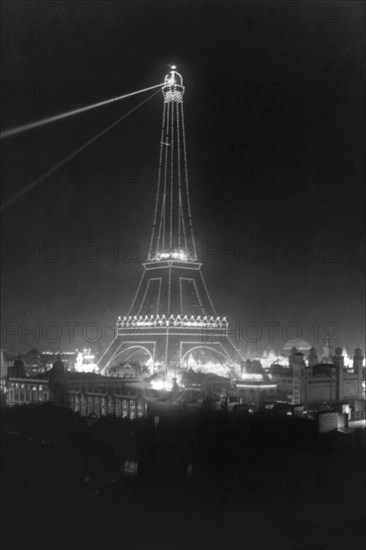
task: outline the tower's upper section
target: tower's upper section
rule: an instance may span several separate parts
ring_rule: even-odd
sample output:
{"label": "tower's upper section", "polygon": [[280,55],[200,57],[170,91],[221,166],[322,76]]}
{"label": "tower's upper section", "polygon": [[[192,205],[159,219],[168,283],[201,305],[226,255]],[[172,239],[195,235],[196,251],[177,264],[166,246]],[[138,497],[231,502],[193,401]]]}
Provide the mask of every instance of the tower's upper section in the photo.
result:
{"label": "tower's upper section", "polygon": [[197,262],[197,254],[192,225],[189,191],[183,105],[184,86],[182,76],[176,71],[176,67],[172,65],[170,73],[166,75],[162,89],[164,99],[160,148],[158,176],[158,185],[155,206],[153,226],[148,256],[148,261],[158,261],[177,260],[185,262]]}
{"label": "tower's upper section", "polygon": [[184,89],[182,76],[175,70],[176,66],[171,66],[172,69],[169,74],[165,76],[164,85],[162,89],[164,97],[164,102],[168,103],[173,101],[181,103],[183,100]]}

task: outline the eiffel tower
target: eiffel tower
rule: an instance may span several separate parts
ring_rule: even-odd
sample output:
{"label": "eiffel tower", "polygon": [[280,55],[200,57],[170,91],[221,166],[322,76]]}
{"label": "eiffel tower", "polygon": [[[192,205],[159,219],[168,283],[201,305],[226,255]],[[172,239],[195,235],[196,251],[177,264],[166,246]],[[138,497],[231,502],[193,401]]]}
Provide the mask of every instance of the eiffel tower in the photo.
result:
{"label": "eiffel tower", "polygon": [[163,111],[158,174],[158,181],[151,237],[147,259],[143,266],[143,272],[128,314],[117,319],[115,337],[99,362],[102,373],[107,373],[111,366],[143,356],[153,371],[160,370],[165,374],[187,366],[195,356],[201,361],[215,360],[230,367],[241,362],[242,358],[229,337],[227,319],[217,315],[204,279],[197,253],[192,223],[189,192],[183,104],[184,89],[182,76],[173,67],[165,79],[162,87],[163,101]]}

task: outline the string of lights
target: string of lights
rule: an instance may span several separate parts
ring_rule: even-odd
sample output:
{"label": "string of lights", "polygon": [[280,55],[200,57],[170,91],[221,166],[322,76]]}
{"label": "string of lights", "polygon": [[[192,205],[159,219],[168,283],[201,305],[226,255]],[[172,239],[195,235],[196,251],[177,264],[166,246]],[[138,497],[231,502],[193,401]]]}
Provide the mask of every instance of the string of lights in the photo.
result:
{"label": "string of lights", "polygon": [[160,148],[159,158],[158,177],[157,194],[155,204],[152,233],[151,236],[148,255],[148,259],[151,259],[152,255],[152,248],[154,239],[157,220],[158,207],[159,203],[160,194],[161,178],[162,162],[163,154],[163,148],[165,128],[165,120],[166,104],[164,101],[163,108],[163,118],[161,135]]}
{"label": "string of lights", "polygon": [[165,240],[166,218],[166,203],[167,181],[168,154],[169,140],[169,133],[170,111],[171,105],[172,104],[168,103],[167,114],[166,128],[166,132],[165,153],[164,180],[163,197],[163,203],[161,213],[161,221],[159,235],[159,242],[162,237],[162,241],[161,245],[163,250],[165,249]]}
{"label": "string of lights", "polygon": [[174,201],[173,203],[174,197],[174,107],[175,103],[171,101],[171,111],[172,109],[171,118],[171,124],[170,147],[170,226],[169,245],[169,249],[172,250],[173,246],[173,209]]}
{"label": "string of lights", "polygon": [[[116,326],[116,336],[112,342],[113,345],[117,340],[118,342],[119,346],[115,349],[113,349],[113,354],[109,358],[108,365],[117,357],[119,352],[124,345],[128,342],[133,341],[134,335],[135,337],[138,329],[139,328],[133,325],[129,325],[129,329],[128,334],[124,333],[121,340],[118,340],[118,337],[121,336],[119,332],[120,325],[118,319]],[[98,365],[101,363],[98,361]]]}
{"label": "string of lights", "polygon": [[171,283],[172,275],[172,271],[170,268],[169,272],[168,281],[168,313],[170,313],[171,309]]}
{"label": "string of lights", "polygon": [[148,316],[136,315],[134,316],[129,316],[119,317],[117,323],[117,328],[136,327],[149,327],[153,326],[158,327],[207,327],[228,329],[228,322],[226,317],[203,316],[171,315],[168,317],[164,315],[152,315]]}
{"label": "string of lights", "polygon": [[97,366],[102,362],[105,356],[110,349],[112,345],[116,339],[118,335],[118,321],[116,324],[116,332],[115,337],[111,342],[97,362],[96,365]]}
{"label": "string of lights", "polygon": [[186,189],[187,201],[188,219],[190,228],[192,244],[193,248],[194,259],[197,260],[197,253],[194,236],[193,232],[193,228],[191,212],[189,193],[188,174],[187,156],[185,136],[184,116],[183,111],[183,104],[181,104],[181,119],[182,127],[183,149],[183,154],[185,170],[185,177]]}
{"label": "string of lights", "polygon": [[208,291],[208,289],[205,280],[203,276],[202,271],[200,271],[200,273],[202,281],[206,294],[208,298],[213,311],[214,311],[216,315],[216,313],[211,297]]}
{"label": "string of lights", "polygon": [[184,240],[184,245],[187,250],[187,243],[185,234],[185,230],[183,212],[182,203],[181,180],[181,161],[180,146],[181,148],[180,139],[179,111],[178,107],[176,111],[177,135],[177,159],[178,181],[178,247],[180,248],[182,243],[181,242],[181,228],[183,228]]}
{"label": "string of lights", "polygon": [[136,302],[136,300],[140,291],[141,285],[143,281],[144,277],[144,273],[142,273],[136,292],[129,311],[129,316],[130,314],[130,313],[133,309]]}
{"label": "string of lights", "polygon": [[162,89],[164,97],[164,104],[159,162],[158,181],[158,189],[155,207],[153,224],[148,256],[148,261],[158,261],[162,259],[179,259],[183,261],[196,261],[197,253],[193,233],[188,185],[187,157],[185,139],[183,100],[184,89],[182,76],[174,70],[165,78],[165,84]]}
{"label": "string of lights", "polygon": [[[188,245],[186,229],[183,211],[182,200],[181,176],[180,162],[179,163],[179,169],[178,167],[179,173],[179,196],[181,204],[181,213],[180,211],[181,219],[181,224],[183,229],[184,245],[187,251],[188,249]],[[178,131],[180,134],[179,115],[179,108],[177,111],[177,125]],[[183,108],[183,103],[181,108],[182,110]]]}

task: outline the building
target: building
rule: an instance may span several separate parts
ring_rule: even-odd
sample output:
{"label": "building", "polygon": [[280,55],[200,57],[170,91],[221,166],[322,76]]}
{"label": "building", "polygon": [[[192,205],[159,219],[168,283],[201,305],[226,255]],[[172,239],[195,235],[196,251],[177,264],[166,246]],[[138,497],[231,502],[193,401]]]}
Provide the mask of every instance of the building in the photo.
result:
{"label": "building", "polygon": [[306,363],[304,354],[293,348],[290,353],[288,366],[273,364],[269,370],[270,379],[277,384],[277,393],[279,397],[294,404],[302,404],[306,407],[311,407],[323,403],[350,402],[365,399],[364,384],[365,370],[363,366],[364,357],[360,348],[355,349],[353,360],[353,368],[345,368],[342,349],[338,347],[335,351],[327,350],[320,363],[315,348],[310,348]]}
{"label": "building", "polygon": [[276,388],[277,390],[277,384],[270,381],[262,380],[264,381],[250,380],[236,380],[235,382],[240,404],[250,405],[254,405],[257,407],[261,407],[266,403],[277,398]]}
{"label": "building", "polygon": [[60,358],[58,358],[50,370],[36,376],[26,377],[24,362],[20,358],[15,361],[13,366],[9,367],[4,389],[4,401],[7,406],[23,405],[50,402],[58,406],[69,408],[83,416],[98,418],[110,414],[120,418],[134,420],[146,416],[146,405],[144,400],[137,389],[129,386],[123,379],[107,377],[95,374],[67,372]]}
{"label": "building", "polygon": [[192,369],[189,369],[183,373],[180,384],[185,390],[198,390],[206,392],[214,392],[220,395],[222,395],[233,389],[233,385],[231,379],[217,375],[213,373],[208,373],[196,372]]}
{"label": "building", "polygon": [[263,368],[259,360],[251,360],[249,359],[241,363],[241,379],[235,379],[234,383],[240,404],[251,405],[259,407],[270,401],[272,401],[276,398],[277,388],[276,382],[270,379],[270,378]]}
{"label": "building", "polygon": [[68,377],[68,402],[69,406],[73,411],[78,412],[83,416],[93,416],[97,417],[104,416],[111,414],[117,417],[133,420],[146,416],[146,404],[139,390],[132,384],[128,384],[123,378],[107,377],[95,374],[90,374],[82,375],[74,373],[70,373]]}
{"label": "building", "polygon": [[27,377],[24,363],[19,356],[14,362],[13,366],[8,367],[7,371],[7,375],[3,389],[5,405],[12,406],[22,404],[44,403],[50,400],[50,390],[48,381],[37,377]]}
{"label": "building", "polygon": [[76,352],[61,352],[57,353],[49,351],[39,351],[34,348],[27,352],[20,354],[17,356],[5,353],[4,356],[4,377],[6,377],[8,367],[13,365],[16,358],[20,358],[24,364],[25,370],[27,377],[37,375],[51,369],[54,363],[58,358],[60,356],[64,365],[67,370],[73,370],[76,357]]}

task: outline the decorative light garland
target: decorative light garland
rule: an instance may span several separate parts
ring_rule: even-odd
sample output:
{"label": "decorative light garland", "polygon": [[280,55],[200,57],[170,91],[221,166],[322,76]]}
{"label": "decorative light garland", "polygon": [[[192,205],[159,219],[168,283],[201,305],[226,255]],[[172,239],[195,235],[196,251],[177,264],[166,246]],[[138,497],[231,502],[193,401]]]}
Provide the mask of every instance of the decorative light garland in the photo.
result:
{"label": "decorative light garland", "polygon": [[172,249],[173,247],[173,213],[174,191],[174,107],[175,103],[173,101],[171,104],[172,113],[171,111],[171,124],[170,147],[170,205],[170,227],[169,244],[169,248]]}
{"label": "decorative light garland", "polygon": [[[188,177],[183,108],[183,99],[184,91],[183,80],[180,74],[173,70],[165,78],[163,89],[164,104],[158,177],[158,188],[154,216],[153,226],[148,256],[148,261],[156,260],[164,254],[171,254],[172,249],[183,249],[186,255],[184,261],[197,261],[197,252],[193,233],[188,184]],[[184,195],[182,195],[182,176],[185,180]],[[188,224],[190,233],[189,240],[187,237],[186,224]],[[184,164],[184,177],[181,168],[181,157]],[[168,177],[170,181],[170,188],[168,191]]]}
{"label": "decorative light garland", "polygon": [[[165,155],[164,178],[164,185],[163,202],[162,206],[161,219],[162,223],[160,227],[161,227],[162,231],[162,249],[165,250],[165,241],[166,219],[166,201],[167,179],[168,155],[168,144],[166,147]],[[170,108],[171,104],[169,102],[167,111],[166,132],[166,139],[169,140],[169,130],[170,112]],[[157,253],[158,251],[158,244],[157,246]]]}
{"label": "decorative light garland", "polygon": [[205,280],[203,276],[202,271],[200,271],[200,273],[203,285],[207,296],[211,307],[215,314],[216,314],[216,312],[212,301],[211,298],[210,294],[209,294],[207,286]]}
{"label": "decorative light garland", "polygon": [[[179,131],[180,133],[179,126],[179,107],[177,107],[176,112],[176,119],[177,125],[176,123],[177,133],[177,156],[178,178],[178,247],[181,247],[181,237],[182,207],[181,184],[181,178],[180,155],[180,138]],[[183,222],[184,224],[184,219]]]}
{"label": "decorative light garland", "polygon": [[168,316],[164,315],[153,315],[147,316],[138,315],[136,316],[130,316],[118,317],[117,324],[118,329],[122,328],[139,327],[185,327],[194,328],[198,327],[227,329],[229,325],[226,317],[203,316],[173,315]]}
{"label": "decorative light garland", "polygon": [[173,251],[160,252],[156,254],[156,255],[153,259],[158,261],[163,260],[177,260],[182,261],[184,262],[188,260],[188,256],[186,252],[183,250],[175,250]]}
{"label": "decorative light garland", "polygon": [[148,284],[146,285],[145,290],[142,301],[141,300],[139,311],[138,309],[138,314],[140,314],[140,312],[146,299],[146,297],[152,281],[159,281],[159,289],[157,303],[157,311],[159,311],[160,303],[160,297],[161,291],[162,281],[161,277],[157,278],[152,278],[148,280]]}
{"label": "decorative light garland", "polygon": [[150,242],[148,256],[149,260],[151,257],[153,244],[155,232],[157,221],[157,217],[159,201],[160,193],[161,177],[162,163],[163,153],[164,139],[165,127],[165,123],[166,103],[164,103],[163,110],[163,116],[161,136],[160,147],[159,159],[158,178],[157,194],[155,204],[154,216],[153,223],[153,227]]}
{"label": "decorative light garland", "polygon": [[133,309],[136,302],[136,300],[140,290],[144,277],[144,272],[143,272],[140,279],[139,284],[136,291],[133,301],[130,308],[129,313],[130,314]]}
{"label": "decorative light garland", "polygon": [[183,103],[182,101],[181,110],[182,135],[183,143],[183,154],[185,170],[186,193],[187,199],[187,204],[189,224],[191,232],[191,239],[192,241],[194,258],[197,259],[197,253],[194,236],[193,231],[192,218],[191,213],[189,193],[188,177],[187,156],[186,150],[185,131],[184,120],[183,107]]}

